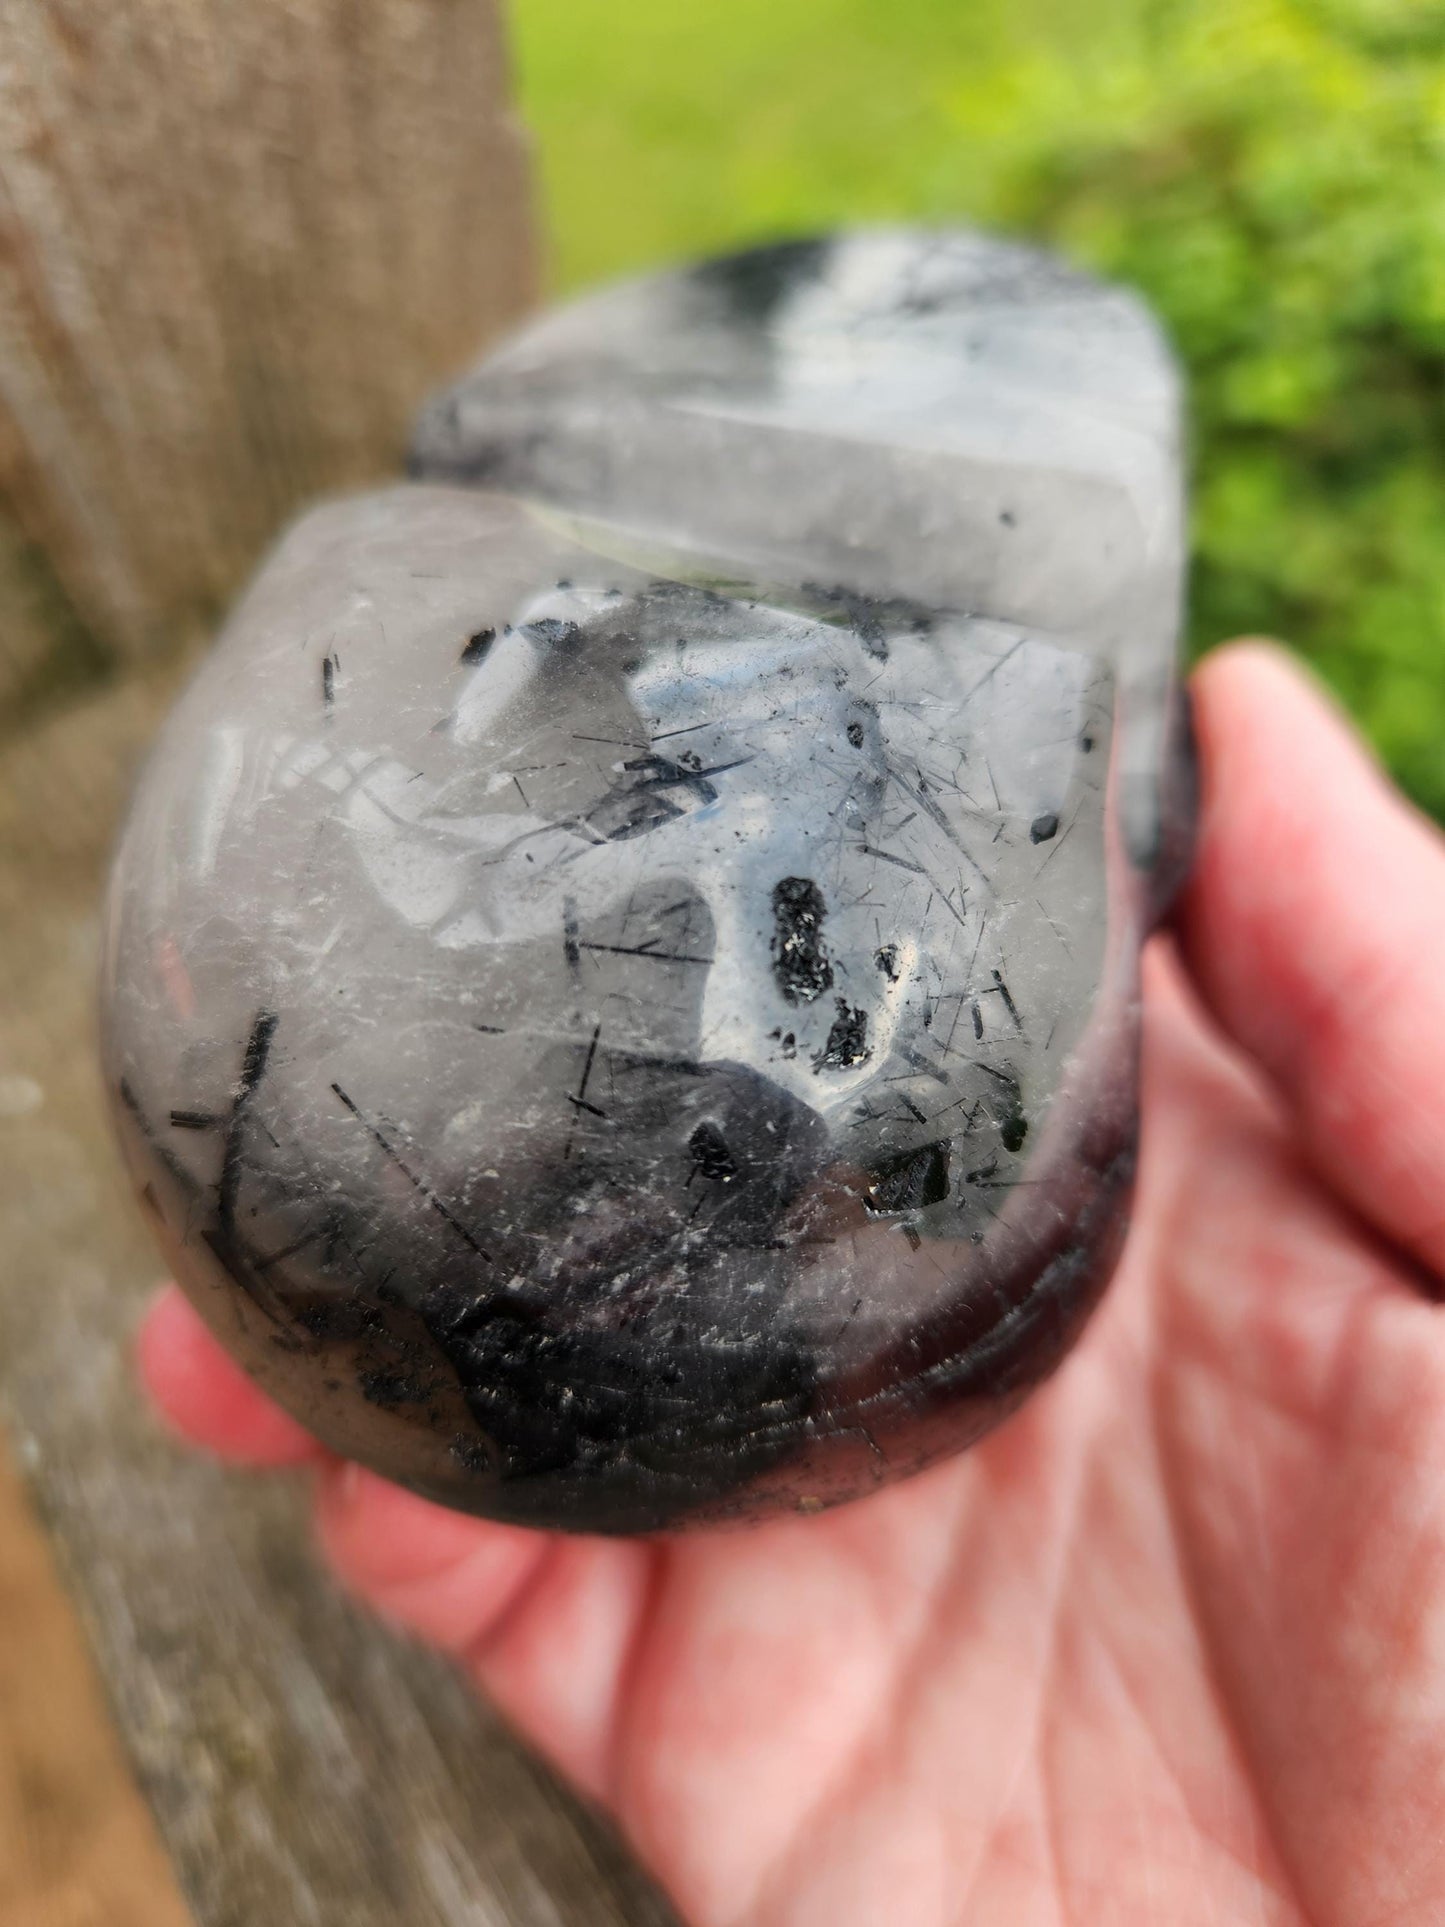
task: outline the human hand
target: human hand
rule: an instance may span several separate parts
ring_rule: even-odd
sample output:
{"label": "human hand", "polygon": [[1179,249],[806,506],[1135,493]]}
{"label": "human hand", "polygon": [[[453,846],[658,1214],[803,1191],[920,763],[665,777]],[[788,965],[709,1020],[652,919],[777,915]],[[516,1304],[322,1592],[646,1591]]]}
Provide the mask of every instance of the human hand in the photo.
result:
{"label": "human hand", "polygon": [[1445,1920],[1445,1322],[1445,1003],[1445,844],[1386,788],[1343,726],[1276,652],[1238,646],[1215,655],[1195,677],[1205,799],[1199,860],[1178,927],[1147,956],[1144,1142],[1134,1228],[1120,1273],[1074,1356],[1021,1413],[970,1453],[871,1499],[822,1516],[650,1542],[547,1537],[446,1512],[325,1454],[231,1364],[174,1289],[156,1303],[140,1343],[150,1391],[183,1434],[242,1463],[313,1465],[321,1541],[340,1576],[382,1613],[450,1651],[523,1732],[608,1812],[696,1927],[836,1927],[1254,1922],[1389,1927]]}

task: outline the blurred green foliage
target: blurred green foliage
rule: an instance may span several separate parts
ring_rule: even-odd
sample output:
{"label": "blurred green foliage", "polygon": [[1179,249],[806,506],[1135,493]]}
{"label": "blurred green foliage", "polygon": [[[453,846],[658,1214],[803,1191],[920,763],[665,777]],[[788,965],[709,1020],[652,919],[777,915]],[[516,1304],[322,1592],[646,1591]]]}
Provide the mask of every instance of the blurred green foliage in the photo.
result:
{"label": "blurred green foliage", "polygon": [[1303,647],[1363,722],[1408,790],[1445,818],[1445,0],[912,0],[513,0],[513,32],[524,107],[535,133],[562,285],[743,239],[881,217],[970,218],[1043,237],[1081,261],[1141,286],[1168,322],[1192,376],[1196,539],[1190,631],[1196,648],[1232,632],[1275,632]]}

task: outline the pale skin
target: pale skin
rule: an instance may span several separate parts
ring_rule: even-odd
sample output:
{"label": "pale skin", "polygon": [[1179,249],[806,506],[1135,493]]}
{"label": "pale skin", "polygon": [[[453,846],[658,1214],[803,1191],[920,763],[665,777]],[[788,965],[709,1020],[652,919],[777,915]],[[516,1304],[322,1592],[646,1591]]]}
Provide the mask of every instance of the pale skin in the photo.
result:
{"label": "pale skin", "polygon": [[321,1543],[339,1576],[382,1614],[443,1647],[576,1786],[608,1811],[695,1927],[1246,1927],[1436,1927],[1445,1916],[1445,1308],[1445,841],[1390,790],[1342,722],[1278,651],[1239,645],[1215,654],[1194,679],[1205,787],[1200,857],[1177,927],[1146,959],[1145,1139],[1133,1234],[1119,1275],[1075,1353],[1022,1412],[971,1453],[857,1505],[743,1531],[636,1543],[548,1537],[452,1515],[326,1456],[231,1365],[174,1290],[157,1300],[140,1341],[150,1392],[181,1433],[239,1463],[312,1466]]}

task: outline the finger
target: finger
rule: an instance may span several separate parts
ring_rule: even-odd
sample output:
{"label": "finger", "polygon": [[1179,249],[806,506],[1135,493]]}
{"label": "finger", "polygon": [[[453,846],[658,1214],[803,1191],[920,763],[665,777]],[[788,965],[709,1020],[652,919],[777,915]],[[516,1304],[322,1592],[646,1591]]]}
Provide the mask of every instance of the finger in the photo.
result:
{"label": "finger", "polygon": [[1146,960],[1145,1127],[1138,1216],[1159,1322],[1152,1372],[1153,1432],[1173,1516],[1174,1541],[1212,1687],[1262,1800],[1265,1822],[1310,1919],[1378,1920],[1380,1825],[1390,1832],[1394,1894],[1440,1892],[1442,1845],[1436,1802],[1420,1790],[1441,1784],[1442,1535],[1439,1468],[1445,1457],[1445,1329],[1400,1255],[1384,1246],[1305,1164],[1296,1128],[1256,1067],[1224,1045],[1158,950]]}
{"label": "finger", "polygon": [[357,1465],[346,1465],[323,1477],[318,1494],[318,1527],[324,1550],[343,1582],[386,1618],[463,1659],[502,1712],[578,1786],[600,1801],[614,1792],[620,1698],[645,1609],[655,1549],[637,1542],[555,1537],[461,1515],[421,1499]]}
{"label": "finger", "polygon": [[137,1338],[137,1359],[141,1377],[155,1405],[172,1428],[189,1441],[232,1461],[253,1466],[280,1466],[314,1461],[324,1455],[321,1446],[299,1423],[276,1406],[228,1356],[178,1289],[170,1284],[154,1298]]}
{"label": "finger", "polygon": [[556,1542],[531,1573],[520,1601],[495,1620],[468,1654],[476,1676],[495,1703],[582,1791],[601,1803],[615,1802],[626,1777],[627,1703],[635,1677],[633,1659],[642,1657],[655,1575],[668,1554],[660,1547],[635,1541],[575,1538]]}
{"label": "finger", "polygon": [[322,1479],[317,1496],[317,1524],[323,1548],[342,1580],[375,1610],[421,1637],[452,1652],[466,1652],[487,1636],[518,1600],[547,1557],[552,1542],[541,1534],[470,1517],[431,1503],[355,1464],[337,1466]]}
{"label": "finger", "polygon": [[1279,649],[1237,644],[1210,657],[1195,676],[1194,692],[1203,786],[1198,856],[1178,919],[1190,972],[1224,1028],[1268,1071],[1292,1108],[1303,1143],[1330,1183],[1387,1235],[1439,1274],[1445,1271],[1445,974],[1445,841],[1391,789],[1345,722]]}

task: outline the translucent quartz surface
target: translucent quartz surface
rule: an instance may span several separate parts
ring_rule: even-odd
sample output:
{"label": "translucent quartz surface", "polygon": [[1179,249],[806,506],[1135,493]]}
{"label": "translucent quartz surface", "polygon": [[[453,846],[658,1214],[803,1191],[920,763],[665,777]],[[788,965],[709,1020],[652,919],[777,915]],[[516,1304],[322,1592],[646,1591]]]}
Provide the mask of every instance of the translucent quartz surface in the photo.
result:
{"label": "translucent quartz surface", "polygon": [[105,986],[107,1069],[125,1147],[176,1272],[224,1343],[328,1444],[449,1503],[530,1523],[627,1531],[833,1503],[969,1442],[1057,1362],[1108,1277],[1122,1234],[1136,1139],[1137,953],[1187,847],[1188,790],[1172,671],[1181,557],[1174,373],[1139,305],[1022,250],[972,238],[880,234],[777,250],[609,291],[545,319],[424,414],[411,485],[315,510],[283,541],[170,721],[144,778],[115,868]]}
{"label": "translucent quartz surface", "polygon": [[964,610],[1030,626],[1106,656],[1136,699],[1119,753],[1121,822],[1141,857],[1157,831],[1157,800],[1183,577],[1178,371],[1139,298],[1083,276],[1040,251],[968,233],[863,232],[728,256],[686,272],[611,287],[544,317],[424,411],[413,445],[414,473],[500,488],[623,528],[668,571],[695,557],[750,584],[810,585],[922,608]]}

